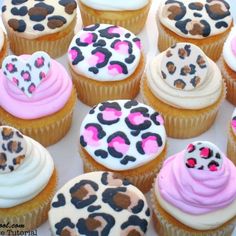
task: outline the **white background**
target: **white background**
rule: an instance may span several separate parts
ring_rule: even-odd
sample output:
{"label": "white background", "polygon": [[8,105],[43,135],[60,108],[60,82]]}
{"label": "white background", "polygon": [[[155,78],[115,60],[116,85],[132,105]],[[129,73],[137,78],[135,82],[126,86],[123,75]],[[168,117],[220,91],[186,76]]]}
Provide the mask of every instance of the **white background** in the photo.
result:
{"label": "white background", "polygon": [[[78,152],[78,141],[80,124],[83,118],[89,110],[90,108],[79,101],[76,105],[71,129],[65,137],[58,143],[49,147],[48,149],[54,160],[54,162],[59,174],[58,185],[58,189],[62,186],[69,180],[83,173],[82,162]],[[167,157],[181,150],[190,142],[198,140],[207,140],[212,142],[219,146],[222,151],[226,152],[227,136],[228,126],[234,107],[229,102],[225,101],[220,108],[218,115],[214,124],[207,132],[196,138],[186,140],[168,139],[168,152]],[[158,53],[157,48],[157,36],[158,36],[155,18],[158,2],[157,0],[153,0],[153,2],[147,21],[146,25],[142,32],[138,35],[142,40],[143,45],[147,58],[147,62]],[[47,222],[37,229],[37,236],[47,236],[51,235],[48,222]],[[228,0],[231,5],[231,10],[234,17],[236,17],[236,4],[235,0]],[[64,56],[57,59],[68,69],[66,54]],[[151,236],[155,235],[152,224],[152,221],[146,236]],[[81,27],[81,19],[78,15],[78,23],[76,29],[77,32]],[[142,101],[141,97],[138,95],[137,100]],[[236,229],[233,235],[236,236]],[[0,7],[2,2],[0,1]]]}

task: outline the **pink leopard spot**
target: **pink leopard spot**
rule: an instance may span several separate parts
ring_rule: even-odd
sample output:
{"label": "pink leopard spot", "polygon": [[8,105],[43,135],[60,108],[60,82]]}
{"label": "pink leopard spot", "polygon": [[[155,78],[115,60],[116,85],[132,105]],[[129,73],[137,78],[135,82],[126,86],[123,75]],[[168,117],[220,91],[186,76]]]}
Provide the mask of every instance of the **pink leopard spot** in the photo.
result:
{"label": "pink leopard spot", "polygon": [[72,60],[73,60],[78,56],[78,52],[75,50],[71,49],[69,52],[70,55]]}
{"label": "pink leopard spot", "polygon": [[236,128],[236,120],[232,120],[231,123],[232,126],[235,130]]}
{"label": "pink leopard spot", "polygon": [[234,56],[236,56],[236,36],[232,39],[231,44],[231,48],[233,52]]}
{"label": "pink leopard spot", "polygon": [[14,76],[12,80],[14,84],[15,83],[17,85],[18,85],[18,81],[19,82],[17,78],[15,77]]}
{"label": "pink leopard spot", "polygon": [[208,158],[210,153],[210,149],[208,148],[203,148],[200,152],[200,156],[203,158]]}
{"label": "pink leopard spot", "polygon": [[109,121],[114,120],[121,116],[122,112],[121,114],[121,111],[118,111],[114,109],[110,108],[106,108],[103,112],[102,115],[103,113],[103,119]]}
{"label": "pink leopard spot", "polygon": [[129,114],[128,118],[131,123],[131,124],[135,125],[139,125],[144,123],[145,119],[146,120],[148,119],[146,118],[141,114],[143,113],[137,112]]}
{"label": "pink leopard spot", "polygon": [[216,165],[211,165],[209,168],[210,171],[217,171],[218,169]]}
{"label": "pink leopard spot", "polygon": [[9,63],[7,66],[7,70],[10,72],[12,72],[14,68],[13,64]]}
{"label": "pink leopard spot", "polygon": [[129,149],[129,145],[125,144],[125,142],[123,138],[119,137],[115,137],[108,145],[109,147],[113,147],[117,152],[119,152],[123,154],[127,153],[127,152]]}
{"label": "pink leopard spot", "polygon": [[147,138],[142,141],[142,147],[146,155],[147,154],[153,154],[157,153],[158,149],[158,146],[156,141],[156,137],[152,136],[151,136]]}
{"label": "pink leopard spot", "polygon": [[114,47],[114,49],[118,52],[122,54],[128,54],[129,46],[127,42],[117,42]]}
{"label": "pink leopard spot", "polygon": [[194,150],[194,145],[193,144],[189,144],[187,148],[187,151],[190,152]]}
{"label": "pink leopard spot", "polygon": [[160,115],[156,117],[156,121],[158,121],[162,126],[164,123],[164,119],[163,121],[162,115],[161,117]]}
{"label": "pink leopard spot", "polygon": [[108,33],[113,34],[115,34],[116,33],[121,35],[123,32],[121,28],[117,27],[112,27],[108,29]]}
{"label": "pink leopard spot", "polygon": [[90,44],[93,42],[93,35],[90,33],[86,33],[84,34],[83,34],[80,36],[81,42],[85,43]]}
{"label": "pink leopard spot", "polygon": [[42,66],[44,62],[43,58],[37,58],[37,66]]}
{"label": "pink leopard spot", "polygon": [[23,77],[24,80],[29,80],[29,74],[28,73],[24,73],[22,77]]}
{"label": "pink leopard spot", "polygon": [[28,89],[30,93],[33,93],[34,92],[36,88],[34,84],[32,84],[28,87],[30,88]]}
{"label": "pink leopard spot", "polygon": [[96,128],[94,127],[88,127],[88,128],[84,130],[83,135],[85,141],[89,146],[93,146],[94,147],[99,146],[98,132]]}
{"label": "pink leopard spot", "polygon": [[115,65],[110,65],[108,66],[109,74],[113,75],[114,76],[121,74],[122,74],[122,70],[123,71],[121,66],[117,64],[113,64]]}
{"label": "pink leopard spot", "polygon": [[139,40],[135,42],[136,45],[140,50],[142,46],[141,45],[141,41]]}

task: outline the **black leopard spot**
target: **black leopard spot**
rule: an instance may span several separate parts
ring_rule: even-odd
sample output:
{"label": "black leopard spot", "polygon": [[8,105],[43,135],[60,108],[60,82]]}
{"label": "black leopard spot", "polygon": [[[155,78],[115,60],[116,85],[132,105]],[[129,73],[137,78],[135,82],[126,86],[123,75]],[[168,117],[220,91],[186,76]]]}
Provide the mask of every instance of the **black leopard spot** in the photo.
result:
{"label": "black leopard spot", "polygon": [[99,187],[95,182],[88,180],[81,180],[80,182],[75,184],[70,190],[71,198],[71,202],[77,209],[81,209],[85,207],[90,205],[97,200],[97,198],[96,194],[89,193],[85,186],[88,185],[95,191],[96,191],[100,188]]}
{"label": "black leopard spot", "polygon": [[81,47],[85,47],[92,43],[97,42],[95,41],[99,38],[98,37],[96,33],[87,33],[87,34],[86,36],[91,38],[93,38],[89,40],[89,41],[85,39],[85,40],[82,41],[80,37],[76,39],[76,44]]}
{"label": "black leopard spot", "polygon": [[201,18],[202,16],[202,14],[198,13],[194,13],[194,15],[193,13],[194,17],[198,17]]}
{"label": "black leopard spot", "polygon": [[146,211],[145,210],[145,214],[148,218],[150,215],[150,209],[148,207]]}
{"label": "black leopard spot", "polygon": [[[159,113],[158,112],[154,112],[150,117],[152,121],[153,121],[155,125],[162,125],[163,120]],[[158,119],[159,116],[160,119]]]}
{"label": "black leopard spot", "polygon": [[115,69],[117,70],[119,74],[128,74],[128,70],[126,64],[122,62],[118,61],[111,61],[109,67],[108,65],[108,70],[111,70]]}
{"label": "black leopard spot", "polygon": [[81,51],[78,47],[75,46],[71,48],[69,52],[70,55],[72,59],[72,65],[77,65],[79,62],[84,60],[84,57]]}
{"label": "black leopard spot", "polygon": [[220,153],[216,153],[215,157],[218,159],[221,159],[221,157]]}
{"label": "black leopard spot", "polygon": [[124,106],[126,109],[130,109],[130,108],[138,105],[138,102],[135,100],[130,100],[124,104]]}
{"label": "black leopard spot", "polygon": [[[102,47],[98,47],[92,51],[91,54],[98,57],[100,59],[98,63],[96,65],[97,68],[102,68],[106,66],[108,62],[112,55],[112,53],[107,49]],[[101,58],[101,53],[104,56],[102,57]]]}
{"label": "black leopard spot", "polygon": [[37,24],[33,26],[33,29],[37,31],[44,31],[45,27],[41,24]]}
{"label": "black leopard spot", "polygon": [[26,28],[26,24],[24,20],[10,19],[8,22],[9,27],[10,27],[15,31],[20,32],[24,32]]}
{"label": "black leopard spot", "polygon": [[99,32],[101,37],[108,38],[106,39],[119,38],[120,36],[120,34],[115,31],[120,29],[116,26],[110,26],[106,28],[98,31]]}
{"label": "black leopard spot", "polygon": [[[79,233],[83,235],[90,236],[96,236],[100,235],[102,236],[106,236],[110,234],[110,231],[115,224],[115,220],[113,216],[105,213],[93,213],[89,215],[88,218],[81,218],[79,219],[77,224],[76,225],[77,228]],[[102,217],[105,222],[105,224],[104,228],[100,229],[103,223],[99,221],[99,217],[100,218]],[[97,229],[98,227],[99,229],[99,230]]]}
{"label": "black leopard spot", "polygon": [[87,212],[93,212],[98,210],[101,209],[101,205],[96,205],[98,206],[92,205],[90,206],[89,206],[87,210],[89,211]]}
{"label": "black leopard spot", "polygon": [[125,57],[125,62],[129,64],[132,64],[134,62],[135,58],[135,56],[131,54],[132,55],[129,55],[126,59]]}
{"label": "black leopard spot", "polygon": [[135,157],[126,155],[127,156],[123,156],[125,157],[119,162],[123,165],[126,165],[130,162],[135,162],[136,160],[136,158]]}
{"label": "black leopard spot", "polygon": [[102,47],[106,46],[106,41],[101,39],[99,40],[92,45],[95,47]]}
{"label": "black leopard spot", "polygon": [[125,38],[130,38],[131,34],[130,33],[126,33],[125,36]]}
{"label": "black leopard spot", "polygon": [[100,150],[96,150],[94,154],[96,155],[94,156],[101,157],[102,159],[106,159],[108,157],[108,153],[106,151],[99,149]]}
{"label": "black leopard spot", "polygon": [[137,216],[135,215],[133,215],[129,217],[128,220],[121,225],[121,229],[123,229],[123,230],[129,227],[130,226],[136,226],[140,228],[143,233],[145,233],[147,230],[148,223],[147,220],[143,219],[141,219]]}
{"label": "black leopard spot", "polygon": [[6,5],[3,5],[2,8],[2,12],[3,14],[6,10]]}
{"label": "black leopard spot", "polygon": [[221,22],[217,22],[215,25],[216,28],[219,29],[223,27],[224,28],[228,28],[228,24],[225,22],[224,21],[220,21]]}
{"label": "black leopard spot", "polygon": [[73,13],[77,6],[76,2],[73,0],[60,0],[59,3],[61,5],[65,7],[65,12],[68,14],[73,14]]}
{"label": "black leopard spot", "polygon": [[82,29],[85,31],[94,31],[101,26],[99,25],[101,24],[95,24],[91,26],[87,26]]}
{"label": "black leopard spot", "polygon": [[61,221],[55,224],[55,228],[57,229],[56,232],[57,235],[62,235],[63,229],[66,229],[64,228],[68,227],[72,229],[76,228],[75,227],[75,223],[74,225],[69,218],[63,218]]}
{"label": "black leopard spot", "polygon": [[21,16],[25,16],[28,12],[28,11],[27,7],[24,6],[20,8],[19,9],[15,7],[11,9],[11,12],[12,14],[17,16],[17,15]]}
{"label": "black leopard spot", "polygon": [[195,10],[200,11],[202,10],[204,5],[202,3],[198,2],[192,2],[194,3],[190,3],[188,6],[191,10]]}
{"label": "black leopard spot", "polygon": [[60,193],[60,194],[57,195],[57,201],[56,201],[52,203],[52,207],[57,208],[65,205],[66,204],[66,200],[64,195]]}
{"label": "black leopard spot", "polygon": [[[24,3],[28,1],[29,0],[13,0],[11,1],[13,5],[19,5]],[[8,0],[8,1],[9,1],[10,0]]]}

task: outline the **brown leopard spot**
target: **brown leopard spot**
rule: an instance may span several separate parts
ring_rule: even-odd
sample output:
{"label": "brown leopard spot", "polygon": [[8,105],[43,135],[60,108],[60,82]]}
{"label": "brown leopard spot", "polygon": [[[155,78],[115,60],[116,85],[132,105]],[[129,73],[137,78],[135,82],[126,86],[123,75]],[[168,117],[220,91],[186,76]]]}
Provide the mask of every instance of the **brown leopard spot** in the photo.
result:
{"label": "brown leopard spot", "polygon": [[60,236],[72,236],[72,235],[71,231],[67,228],[64,228],[61,232]]}
{"label": "brown leopard spot", "polygon": [[180,48],[178,52],[179,57],[181,58],[185,58],[187,56],[187,52],[184,48]]}
{"label": "brown leopard spot", "polygon": [[172,5],[172,7],[171,5],[168,9],[169,14],[170,13],[168,16],[168,17],[170,20],[174,20],[176,17],[177,16],[181,14],[182,10],[179,6]]}
{"label": "brown leopard spot", "polygon": [[183,72],[185,75],[190,73],[191,72],[191,68],[188,66],[184,66],[183,68]]}
{"label": "brown leopard spot", "polygon": [[166,53],[166,55],[167,57],[171,57],[173,55],[169,49]]}
{"label": "brown leopard spot", "polygon": [[171,62],[169,63],[167,63],[167,67],[168,71],[170,74],[174,74],[176,70],[176,66]]}
{"label": "brown leopard spot", "polygon": [[85,224],[87,228],[89,231],[93,231],[100,227],[101,226],[101,222],[93,218],[88,218],[85,222]]}
{"label": "brown leopard spot", "polygon": [[37,15],[43,16],[44,19],[46,17],[48,13],[47,9],[46,9],[42,7],[33,7],[29,9],[28,14],[30,17],[35,16],[39,16]]}
{"label": "brown leopard spot", "polygon": [[184,89],[186,85],[184,81],[179,79],[174,82],[174,86],[179,89]]}
{"label": "brown leopard spot", "polygon": [[121,193],[118,193],[114,195],[113,198],[114,203],[119,207],[123,209],[128,209],[129,205],[130,207],[131,202],[130,197],[126,195]]}
{"label": "brown leopard spot", "polygon": [[13,132],[11,128],[3,128],[2,134],[4,135],[2,136],[8,136],[12,134],[12,132]]}
{"label": "brown leopard spot", "polygon": [[88,192],[86,188],[82,187],[80,187],[77,191],[71,194],[71,196],[80,200],[82,200],[87,196]]}
{"label": "brown leopard spot", "polygon": [[12,141],[9,146],[9,150],[12,152],[16,152],[18,150],[19,142],[15,141]]}
{"label": "brown leopard spot", "polygon": [[195,2],[194,4],[197,8],[202,9],[204,5],[203,4],[199,2]]}
{"label": "brown leopard spot", "polygon": [[134,229],[133,229],[126,235],[129,236],[141,236],[140,232]]}
{"label": "brown leopard spot", "polygon": [[192,29],[190,30],[189,31],[190,34],[195,35],[203,35],[203,33],[204,29],[202,25],[197,22],[192,22]]}
{"label": "brown leopard spot", "polygon": [[4,165],[6,162],[6,155],[4,153],[0,153],[0,165]]}
{"label": "brown leopard spot", "polygon": [[53,20],[49,20],[47,24],[47,26],[51,29],[59,28],[63,26],[64,22],[62,20],[58,19],[51,19]]}
{"label": "brown leopard spot", "polygon": [[199,56],[197,60],[197,64],[201,67],[205,65],[206,63],[205,59],[201,56]]}
{"label": "brown leopard spot", "polygon": [[24,155],[22,155],[18,156],[15,160],[15,164],[18,164],[16,165],[20,164],[25,157]]}
{"label": "brown leopard spot", "polygon": [[225,12],[222,8],[222,5],[220,3],[216,3],[212,5],[209,5],[209,10],[213,13],[219,15],[220,15],[220,16],[225,14]]}
{"label": "brown leopard spot", "polygon": [[73,2],[65,6],[65,12],[68,14],[73,14],[73,13],[77,6],[75,2]]}

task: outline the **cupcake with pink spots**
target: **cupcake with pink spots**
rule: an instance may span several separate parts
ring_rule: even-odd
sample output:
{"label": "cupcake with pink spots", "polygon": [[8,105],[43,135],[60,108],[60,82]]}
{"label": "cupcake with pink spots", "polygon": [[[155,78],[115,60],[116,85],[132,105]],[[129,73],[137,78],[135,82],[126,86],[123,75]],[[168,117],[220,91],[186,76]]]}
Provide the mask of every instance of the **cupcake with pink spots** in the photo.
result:
{"label": "cupcake with pink spots", "polygon": [[235,108],[230,121],[228,136],[227,149],[227,154],[228,156],[234,163],[236,166],[236,108]]}
{"label": "cupcake with pink spots", "polygon": [[163,119],[161,115],[150,107],[134,100],[110,100],[100,103],[91,109],[82,122],[80,130],[80,152],[84,166],[84,172],[101,171],[109,171],[118,173],[129,180],[144,192],[149,192],[153,179],[166,155],[166,134]]}
{"label": "cupcake with pink spots", "polygon": [[78,98],[84,103],[91,106],[103,101],[115,99],[131,99],[135,98],[139,91],[139,86],[145,65],[144,58],[142,51],[140,39],[126,29],[117,26],[105,24],[96,24],[85,27],[75,35],[68,50],[69,67],[71,72],[74,83],[78,93]]}

